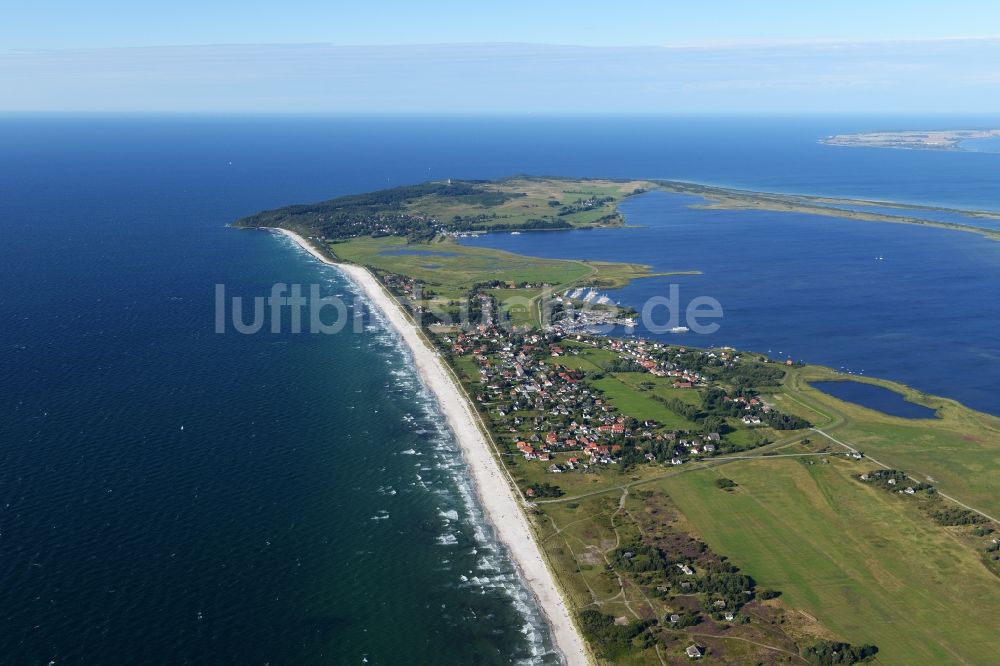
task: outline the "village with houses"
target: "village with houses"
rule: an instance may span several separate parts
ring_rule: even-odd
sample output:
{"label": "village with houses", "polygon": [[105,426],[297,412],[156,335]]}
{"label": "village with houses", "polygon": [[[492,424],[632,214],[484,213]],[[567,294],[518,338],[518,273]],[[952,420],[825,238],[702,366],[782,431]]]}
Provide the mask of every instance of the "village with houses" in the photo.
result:
{"label": "village with houses", "polygon": [[[517,458],[544,470],[551,480],[526,485],[522,490],[529,499],[558,491],[558,474],[593,473],[612,466],[633,467],[637,465],[677,466],[723,454],[748,450],[770,443],[777,431],[809,427],[806,421],[778,413],[755,389],[754,382],[775,383],[784,373],[780,365],[760,356],[727,349],[708,350],[694,349],[629,336],[617,337],[593,334],[577,325],[582,311],[599,318],[604,311],[558,309],[544,329],[503,325],[496,316],[503,306],[484,291],[495,285],[485,284],[472,294],[468,311],[474,323],[461,326],[427,325],[436,344],[452,363],[507,462]],[[412,298],[427,295],[416,292],[413,281],[401,276],[382,275],[386,285],[424,316]],[[644,407],[634,412],[628,408],[637,400]],[[608,392],[609,381],[618,389]],[[653,407],[656,418],[645,413]]]}
{"label": "village with houses", "polygon": [[[654,420],[641,420],[621,410],[588,382],[586,373],[569,360],[587,348],[614,353],[622,367],[641,369],[654,377],[669,379],[672,388],[693,391],[709,388],[709,378],[670,360],[671,348],[642,340],[589,337],[579,334],[566,339],[558,334],[535,333],[522,336],[508,336],[493,327],[456,335],[451,351],[458,356],[471,355],[479,368],[480,382],[474,398],[488,414],[498,440],[510,444],[526,460],[547,463],[546,469],[553,474],[605,465],[654,463],[680,465],[693,459],[713,456],[727,449],[719,432],[669,428]],[[758,398],[745,395],[725,396],[723,400],[744,426],[759,425],[771,409]],[[740,362],[728,353],[695,352],[717,360],[722,364]],[[685,355],[686,349],[673,349],[674,358]]]}

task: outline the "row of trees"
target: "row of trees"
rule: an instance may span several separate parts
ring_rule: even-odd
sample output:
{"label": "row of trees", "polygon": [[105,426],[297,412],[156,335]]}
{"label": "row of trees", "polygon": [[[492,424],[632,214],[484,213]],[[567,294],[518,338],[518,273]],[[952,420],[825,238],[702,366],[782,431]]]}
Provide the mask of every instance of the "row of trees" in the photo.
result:
{"label": "row of trees", "polygon": [[866,644],[858,646],[853,646],[847,643],[830,641],[821,641],[807,648],[804,655],[805,659],[816,666],[831,666],[843,664],[848,665],[857,663],[872,658],[878,651],[878,646],[871,644]]}
{"label": "row of trees", "polygon": [[939,524],[945,526],[974,525],[979,525],[988,522],[986,518],[979,514],[960,507],[955,506],[938,509],[930,512],[930,516]]}

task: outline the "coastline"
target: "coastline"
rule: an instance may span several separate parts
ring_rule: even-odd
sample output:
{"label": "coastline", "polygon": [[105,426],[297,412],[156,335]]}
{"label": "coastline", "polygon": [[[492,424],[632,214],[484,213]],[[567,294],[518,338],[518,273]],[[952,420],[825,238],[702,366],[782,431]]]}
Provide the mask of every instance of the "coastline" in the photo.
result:
{"label": "coastline", "polygon": [[422,382],[434,395],[454,434],[471,473],[478,498],[486,516],[510,554],[512,559],[550,626],[554,644],[568,665],[591,663],[585,643],[578,631],[565,601],[542,554],[520,502],[494,455],[492,447],[478,427],[475,415],[438,354],[425,343],[417,329],[407,318],[401,307],[368,270],[360,266],[336,262],[325,256],[300,235],[285,229],[273,228],[291,239],[321,262],[335,267],[359,287],[364,294],[383,315],[411,352]]}
{"label": "coastline", "polygon": [[[688,194],[704,198],[704,203],[691,204],[695,208],[722,210],[761,210],[782,213],[796,213],[846,219],[929,227],[974,233],[990,240],[1000,240],[1000,230],[989,227],[959,222],[944,221],[910,215],[906,215],[907,211],[918,213],[922,211],[952,212],[974,219],[1000,219],[1000,214],[993,211],[957,209],[899,202],[858,199],[840,199],[824,196],[763,192],[680,181],[658,181],[660,189],[669,193]],[[893,213],[864,211],[838,207],[851,205],[867,205],[893,209]]]}

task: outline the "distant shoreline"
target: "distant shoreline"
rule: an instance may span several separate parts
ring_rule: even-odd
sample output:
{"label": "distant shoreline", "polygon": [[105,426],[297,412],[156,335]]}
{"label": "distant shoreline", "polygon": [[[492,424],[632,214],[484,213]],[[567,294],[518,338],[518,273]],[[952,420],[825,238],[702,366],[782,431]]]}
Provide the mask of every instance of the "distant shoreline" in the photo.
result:
{"label": "distant shoreline", "polygon": [[[698,196],[706,201],[690,206],[710,209],[755,210],[923,226],[974,233],[992,240],[1000,240],[1000,211],[960,209],[934,205],[805,194],[758,191],[679,180],[619,180],[521,176],[491,181],[449,181],[447,186],[438,181],[347,196],[311,204],[287,206],[242,218],[230,225],[237,228],[289,228],[304,236],[314,236],[326,242],[351,243],[362,237],[405,237],[407,242],[430,242],[461,233],[557,231],[629,226],[617,207],[628,197],[654,190]],[[566,199],[577,194],[568,190],[574,183],[593,192],[614,191],[613,195],[599,200],[591,213],[584,207],[554,200]],[[348,261],[371,266],[364,256],[353,255]],[[502,212],[501,225],[483,211]],[[935,219],[927,213],[954,215],[953,219]],[[534,189],[532,206],[521,205]],[[990,219],[989,226],[975,223]],[[484,198],[497,197],[496,201],[484,202]],[[1000,138],[1000,130],[987,130],[994,133]],[[644,276],[636,273],[630,279]]]}
{"label": "distant shoreline", "polygon": [[960,144],[965,140],[1000,138],[1000,129],[980,130],[962,129],[964,130],[919,130],[875,132],[835,135],[820,139],[820,143],[831,146],[885,148],[915,150],[957,151],[966,151]]}
{"label": "distant shoreline", "polygon": [[[662,191],[698,196],[706,201],[702,204],[693,204],[693,207],[723,210],[760,210],[781,213],[797,213],[856,220],[905,224],[938,228],[977,234],[991,240],[1000,240],[1000,225],[996,229],[967,223],[936,220],[917,216],[923,212],[936,212],[953,213],[972,220],[979,219],[1000,220],[1000,214],[994,211],[957,209],[916,204],[862,199],[846,199],[817,195],[785,194],[738,189],[706,185],[684,181],[657,181],[657,185]],[[851,210],[850,206],[871,206],[893,212],[876,212],[860,210]]]}
{"label": "distant shoreline", "polygon": [[381,313],[404,342],[411,353],[423,384],[434,395],[454,434],[469,468],[479,501],[488,519],[510,554],[528,588],[535,598],[551,629],[554,643],[568,665],[591,663],[587,649],[544,557],[513,487],[496,459],[492,448],[477,425],[477,418],[439,356],[422,338],[417,328],[408,320],[402,307],[384,288],[369,270],[361,266],[333,261],[300,235],[287,229],[273,228],[293,241],[319,261],[336,268],[355,284]]}

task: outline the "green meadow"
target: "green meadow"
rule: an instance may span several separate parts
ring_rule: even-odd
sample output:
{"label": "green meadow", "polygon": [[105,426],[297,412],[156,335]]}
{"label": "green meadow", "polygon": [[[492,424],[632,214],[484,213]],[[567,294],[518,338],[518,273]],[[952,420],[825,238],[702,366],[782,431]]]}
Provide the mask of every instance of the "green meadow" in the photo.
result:
{"label": "green meadow", "polygon": [[[784,384],[763,397],[782,410],[809,418],[820,431],[767,432],[775,443],[749,453],[751,457],[717,458],[674,468],[650,465],[624,473],[609,470],[596,474],[563,473],[557,481],[568,494],[562,498],[540,502],[536,522],[547,554],[564,588],[577,607],[594,607],[617,617],[644,617],[664,608],[648,591],[609,571],[606,560],[616,545],[643,533],[639,511],[674,514],[690,531],[757,580],[759,587],[781,590],[780,605],[809,626],[803,636],[823,634],[855,644],[874,643],[881,649],[875,661],[888,664],[991,663],[1000,646],[1000,581],[984,564],[982,551],[992,535],[976,537],[971,526],[942,527],[929,518],[915,499],[861,483],[856,477],[878,467],[875,460],[849,460],[841,454],[847,450],[825,435],[865,451],[870,457],[923,478],[932,477],[943,492],[984,512],[996,511],[995,477],[999,420],[944,399],[926,396],[891,382],[867,380],[901,392],[909,399],[936,408],[939,418],[914,421],[896,418],[839,400],[810,387],[809,382],[839,376],[824,367],[789,368]],[[650,396],[673,397],[696,404],[699,392],[671,387],[669,380],[644,373],[606,373],[594,383],[615,406],[636,417],[684,421]],[[581,353],[560,358],[566,365],[600,373],[612,359],[608,352],[570,341],[563,346]],[[551,482],[541,465],[520,464],[515,476]],[[758,640],[778,648],[796,631],[787,628],[784,635],[765,634]],[[655,499],[637,498],[650,489],[670,496],[670,507]],[[726,437],[732,441],[759,436],[757,432],[742,427]],[[660,657],[648,650],[634,655],[636,662],[655,663]],[[736,481],[735,491],[721,491],[714,481],[723,477]]]}
{"label": "green meadow", "polygon": [[[562,219],[572,226],[612,225],[621,224],[622,220],[616,209],[618,203],[636,191],[656,187],[648,181],[574,180],[552,178],[514,177],[480,185],[487,190],[514,196],[494,205],[472,205],[460,199],[437,195],[423,197],[408,202],[406,206],[409,210],[433,217],[446,223],[456,217],[472,217],[486,214],[490,217],[484,223],[494,224],[499,223],[514,227],[521,226],[538,219]],[[573,206],[576,202],[595,199],[609,199],[600,206],[582,207],[568,214],[558,214],[563,206]]]}
{"label": "green meadow", "polygon": [[845,378],[827,368],[808,366],[790,372],[781,391],[772,397],[780,409],[803,416],[833,438],[862,451],[879,462],[903,470],[922,481],[931,482],[941,491],[991,516],[1000,517],[1000,428],[1000,418],[971,410],[952,400],[925,395],[897,383],[866,378],[850,378],[883,386],[903,394],[907,399],[937,409],[938,418],[916,420],[897,418],[837,399],[809,385],[810,381]]}
{"label": "green meadow", "polygon": [[[655,420],[662,426],[672,430],[698,430],[697,424],[677,414],[669,409],[660,402],[644,394],[639,390],[624,381],[616,374],[609,374],[593,383],[615,407],[624,413],[640,420]],[[699,394],[693,390],[687,391],[697,398]]]}
{"label": "green meadow", "polygon": [[616,284],[624,284],[633,279],[650,275],[648,267],[640,264],[597,262],[536,258],[492,249],[463,246],[447,240],[428,243],[409,243],[402,237],[359,237],[348,241],[331,244],[330,250],[342,260],[408,276],[432,286],[465,291],[475,284],[492,279],[512,283],[547,283],[555,287],[577,283],[587,278],[612,281]]}
{"label": "green meadow", "polygon": [[537,326],[537,319],[535,303],[539,293],[538,289],[524,289],[498,288],[484,291],[496,299],[502,315],[512,326],[527,327]]}

